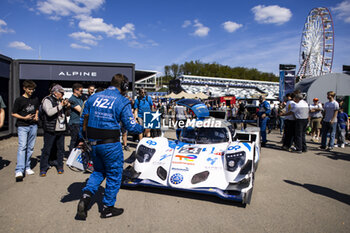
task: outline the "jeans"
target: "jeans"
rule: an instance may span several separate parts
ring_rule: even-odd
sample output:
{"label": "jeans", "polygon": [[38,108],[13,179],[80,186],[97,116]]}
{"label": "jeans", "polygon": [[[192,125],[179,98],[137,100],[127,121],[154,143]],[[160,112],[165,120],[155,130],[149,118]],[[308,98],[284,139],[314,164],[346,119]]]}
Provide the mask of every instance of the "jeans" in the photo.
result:
{"label": "jeans", "polygon": [[345,123],[341,126],[338,122],[337,127],[337,131],[336,135],[337,139],[337,144],[340,145],[344,144],[346,139],[346,130],[345,126],[346,127]]}
{"label": "jeans", "polygon": [[305,137],[307,124],[308,123],[308,119],[297,119],[295,122],[295,142],[296,150],[299,151],[306,151],[307,149]]}
{"label": "jeans", "polygon": [[35,124],[36,125],[24,126],[19,126],[17,130],[18,132],[18,144],[17,161],[17,165],[15,169],[15,172],[23,172],[27,169],[31,169],[30,164],[31,157],[33,152],[37,134],[37,125]]}
{"label": "jeans", "polygon": [[267,117],[263,118],[265,119],[260,118],[259,121],[261,135],[262,139],[262,143],[266,143],[267,142],[266,131],[267,125],[269,118]]}
{"label": "jeans", "polygon": [[102,201],[104,205],[109,206],[114,206],[116,199],[117,194],[119,191],[121,183],[123,170],[123,152],[120,141],[115,143],[111,143],[98,145],[92,147],[92,152],[91,154],[93,162],[94,168],[94,172],[90,176],[87,183],[85,188],[83,188],[83,192],[89,191],[93,194],[96,193],[100,185],[106,177],[106,186],[103,199]]}
{"label": "jeans", "polygon": [[336,134],[337,122],[336,122],[332,124],[329,122],[327,122],[323,121],[322,124],[322,131],[321,129],[322,135],[321,145],[324,149],[327,145],[327,141],[328,133],[330,133],[329,147],[332,148],[334,147],[335,135]]}
{"label": "jeans", "polygon": [[74,149],[77,145],[77,144],[79,137],[80,125],[78,124],[71,124],[73,125],[69,125],[70,131],[71,139],[69,147],[69,151],[73,151],[71,150]]}
{"label": "jeans", "polygon": [[64,133],[54,133],[44,132],[44,146],[42,150],[42,153],[40,161],[40,171],[47,171],[49,167],[49,163],[48,163],[51,151],[54,144],[56,141],[57,151],[57,168],[62,170],[63,166],[64,148]]}
{"label": "jeans", "polygon": [[280,124],[280,133],[282,133],[284,128],[284,123],[285,119],[281,117],[279,118]]}

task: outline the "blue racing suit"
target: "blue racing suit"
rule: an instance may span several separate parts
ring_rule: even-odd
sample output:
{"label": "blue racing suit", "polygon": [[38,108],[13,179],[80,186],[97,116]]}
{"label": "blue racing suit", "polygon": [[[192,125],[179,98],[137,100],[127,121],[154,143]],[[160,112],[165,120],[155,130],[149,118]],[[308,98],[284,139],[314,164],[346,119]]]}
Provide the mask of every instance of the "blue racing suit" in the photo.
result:
{"label": "blue racing suit", "polygon": [[[117,122],[122,122],[125,128],[130,132],[138,134],[142,133],[144,129],[141,125],[137,124],[132,113],[130,101],[122,95],[116,87],[110,87],[104,91],[94,94],[86,101],[80,120],[81,132],[81,136],[83,135],[82,128],[85,114],[89,114],[87,137],[93,143],[91,155],[94,167],[94,171],[90,176],[85,188],[83,188],[83,192],[88,191],[94,195],[103,181],[106,177],[106,186],[103,200],[103,204],[107,206],[114,206],[116,200],[116,196],[119,190],[121,183],[123,168],[123,162],[124,160],[122,147],[120,142],[120,138],[116,138],[120,135],[120,124]],[[98,144],[94,145],[97,142],[103,142],[104,139],[115,139],[115,142]]]}
{"label": "blue racing suit", "polygon": [[[262,143],[266,143],[267,141],[266,131],[267,123],[269,119],[269,117],[268,117],[271,112],[270,104],[265,100],[259,106],[259,113],[258,111],[259,123],[262,140]],[[266,115],[265,118],[262,118],[262,116],[265,112]]]}

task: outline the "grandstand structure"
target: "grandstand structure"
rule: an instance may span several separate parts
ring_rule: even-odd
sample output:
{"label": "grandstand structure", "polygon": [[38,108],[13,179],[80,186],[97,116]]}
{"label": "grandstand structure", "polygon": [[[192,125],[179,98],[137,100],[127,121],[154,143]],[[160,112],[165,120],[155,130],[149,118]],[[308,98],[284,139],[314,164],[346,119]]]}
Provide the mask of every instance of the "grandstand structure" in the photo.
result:
{"label": "grandstand structure", "polygon": [[135,70],[135,89],[143,88],[147,91],[154,91],[156,90],[157,82],[157,76],[159,72],[155,71],[141,70]]}
{"label": "grandstand structure", "polygon": [[237,98],[248,99],[252,99],[257,98],[261,95],[265,95],[267,99],[274,100],[278,99],[279,91],[279,82],[261,81],[249,80],[235,79],[215,77],[195,76],[191,75],[181,75],[178,79],[180,83],[181,88],[188,93],[196,94],[202,92],[213,97],[230,96],[234,95]]}

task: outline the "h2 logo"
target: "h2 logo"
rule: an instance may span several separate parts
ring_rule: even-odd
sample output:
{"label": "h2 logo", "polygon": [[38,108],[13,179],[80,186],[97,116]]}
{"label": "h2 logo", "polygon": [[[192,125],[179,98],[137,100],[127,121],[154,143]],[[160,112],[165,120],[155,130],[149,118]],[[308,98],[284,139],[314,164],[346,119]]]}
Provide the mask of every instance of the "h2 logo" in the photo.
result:
{"label": "h2 logo", "polygon": [[101,108],[105,108],[112,109],[113,105],[115,101],[115,98],[113,101],[109,99],[105,98],[103,98],[97,97],[93,104],[94,108],[95,106]]}

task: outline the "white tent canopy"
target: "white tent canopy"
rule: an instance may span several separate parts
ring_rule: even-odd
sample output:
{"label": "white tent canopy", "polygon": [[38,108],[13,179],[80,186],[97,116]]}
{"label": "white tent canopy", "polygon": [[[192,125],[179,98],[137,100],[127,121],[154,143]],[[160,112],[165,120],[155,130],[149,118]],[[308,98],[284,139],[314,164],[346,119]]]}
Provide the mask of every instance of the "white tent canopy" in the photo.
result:
{"label": "white tent canopy", "polygon": [[326,95],[328,91],[334,91],[337,96],[350,96],[350,75],[345,74],[341,73],[331,73],[322,76],[305,78],[301,82],[297,83],[295,89],[307,94],[307,101],[310,105],[313,101],[313,98],[318,98],[322,104],[328,101]]}

